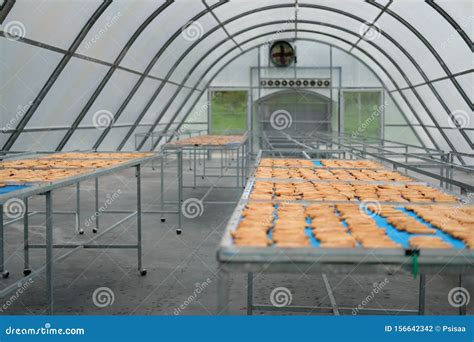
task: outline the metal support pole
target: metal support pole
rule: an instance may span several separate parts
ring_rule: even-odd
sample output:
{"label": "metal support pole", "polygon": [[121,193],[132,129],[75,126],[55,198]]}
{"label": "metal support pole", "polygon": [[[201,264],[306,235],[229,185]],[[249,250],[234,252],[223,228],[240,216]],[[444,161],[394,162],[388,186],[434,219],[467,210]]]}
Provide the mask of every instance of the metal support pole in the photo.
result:
{"label": "metal support pole", "polygon": [[418,314],[420,315],[424,315],[425,313],[425,309],[426,281],[425,276],[424,274],[420,274],[419,291],[419,303]]}
{"label": "metal support pole", "polygon": [[240,166],[240,148],[236,150],[236,187],[239,187],[240,182],[239,181],[240,174],[239,170]]}
{"label": "metal support pole", "polygon": [[25,207],[25,211],[23,219],[24,221],[24,268],[23,272],[25,276],[29,275],[31,272],[29,265],[29,207],[28,198],[25,198],[24,201]]}
{"label": "metal support pole", "polygon": [[76,232],[77,232],[82,235],[83,233],[84,235],[84,230],[85,229],[81,228],[81,223],[80,212],[81,214],[80,207],[80,183],[79,181],[76,185],[76,228]]}
{"label": "metal support pole", "polygon": [[193,164],[194,162],[193,169],[193,182],[195,188],[196,186],[196,172],[197,166],[196,155],[197,151],[195,147],[193,150],[194,154],[193,152]]}
{"label": "metal support pole", "polygon": [[49,313],[53,315],[54,308],[53,285],[53,221],[53,212],[52,208],[53,204],[52,199],[52,192],[48,191],[46,194],[46,280],[47,296],[49,304]]}
{"label": "metal support pole", "polygon": [[[459,307],[459,315],[466,315],[467,311],[467,301],[465,301],[464,304]],[[459,286],[461,289],[463,286],[463,276],[460,274],[458,279],[459,283],[458,287]]]}
{"label": "metal support pole", "polygon": [[3,210],[3,205],[0,205],[0,272],[2,272],[2,277],[6,279],[9,275],[9,271],[5,270],[4,259],[4,231]]}
{"label": "metal support pole", "polygon": [[247,315],[252,315],[253,313],[253,274],[252,272],[248,272],[247,277]]}
{"label": "metal support pole", "polygon": [[92,231],[96,234],[99,228],[99,216],[100,218],[99,211],[99,180],[97,176],[95,179],[95,215],[96,217],[95,222],[95,226]]}
{"label": "metal support pole", "polygon": [[[161,205],[161,211],[164,212],[164,205],[165,201],[164,196],[164,160],[165,156],[162,156],[160,164],[160,185]],[[161,222],[165,222],[167,220],[166,219],[162,213],[160,218]]]}
{"label": "metal support pole", "polygon": [[229,297],[230,285],[229,273],[225,270],[219,268],[217,275],[217,292],[218,296],[217,301],[217,315],[224,315],[228,314]]}
{"label": "metal support pole", "polygon": [[177,157],[178,161],[177,165],[178,169],[178,209],[177,207],[178,215],[178,230],[177,228],[176,232],[178,235],[182,233],[182,213],[183,191],[183,161],[182,150],[177,151]]}
{"label": "metal support pole", "polygon": [[136,166],[136,176],[137,184],[136,182],[137,198],[137,246],[138,270],[140,275],[144,276],[147,274],[147,270],[142,267],[142,220],[141,197],[141,166],[140,164]]}

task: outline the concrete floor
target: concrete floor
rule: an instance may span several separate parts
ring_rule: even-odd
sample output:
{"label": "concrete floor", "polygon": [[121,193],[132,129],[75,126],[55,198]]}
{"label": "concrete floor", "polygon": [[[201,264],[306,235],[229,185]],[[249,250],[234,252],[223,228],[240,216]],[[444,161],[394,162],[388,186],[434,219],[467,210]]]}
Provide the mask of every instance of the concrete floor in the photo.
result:
{"label": "concrete floor", "polygon": [[[81,250],[55,265],[55,314],[80,315],[210,315],[216,312],[216,250],[225,226],[236,204],[205,204],[202,215],[193,219],[184,219],[184,231],[182,235],[175,234],[177,219],[175,215],[167,215],[166,223],[161,223],[159,215],[143,215],[143,264],[149,273],[143,278],[136,270],[136,250]],[[351,308],[356,307],[369,295],[375,286],[387,278],[388,282],[367,306],[383,309],[393,308],[406,309],[417,309],[418,281],[411,276],[382,274],[370,276],[357,275],[355,270],[352,274],[342,275],[327,274],[338,305]],[[292,293],[292,305],[313,306],[329,306],[330,302],[321,275],[307,274],[303,271],[299,275],[264,274],[255,275],[254,303],[270,304],[270,292],[277,287],[287,287]],[[85,227],[86,222],[94,213],[94,182],[81,183],[82,226],[86,228],[85,237],[75,234],[73,216],[54,215],[54,234],[56,243],[85,239],[93,235],[90,227]],[[100,202],[101,207],[108,197],[121,191],[108,209],[126,209],[135,208],[135,179],[132,171],[128,170],[100,179]],[[427,276],[426,314],[457,314],[458,310],[448,304],[448,292],[457,285],[457,277]],[[34,279],[32,284],[0,314],[42,314],[46,311],[45,283],[44,274]],[[11,276],[7,279],[0,279],[1,288],[21,278],[23,269],[23,227],[21,222],[7,227],[5,233],[7,266]],[[159,185],[159,172],[148,167],[143,169],[143,206],[145,210],[158,210],[160,198]],[[246,275],[240,274],[232,277],[230,313],[236,315],[246,315]],[[100,242],[134,243],[136,235],[136,221],[132,219],[100,238]],[[54,210],[75,210],[75,187],[54,191]],[[30,217],[31,231],[31,243],[44,242],[44,219],[42,215]],[[241,190],[230,189],[214,189],[206,200],[238,201]],[[113,303],[104,307],[99,307],[93,303],[93,292],[101,287],[108,287],[113,293]],[[176,171],[171,161],[165,172],[167,199],[176,199]],[[30,257],[33,270],[44,264],[45,254],[43,250],[33,250]],[[125,215],[101,214],[101,227],[106,227],[116,222]],[[207,189],[186,189],[184,198],[201,198]],[[30,202],[31,210],[44,210],[44,197],[35,197]],[[474,276],[467,276],[464,286],[474,296]],[[196,298],[189,300],[200,284],[203,289]],[[474,313],[474,299],[468,304],[468,314]],[[190,177],[189,173],[184,179],[189,185]],[[221,185],[229,185],[232,180],[228,179]],[[56,255],[61,255],[65,251],[55,250]],[[185,309],[175,310],[182,305]],[[259,312],[254,314],[272,314]]]}

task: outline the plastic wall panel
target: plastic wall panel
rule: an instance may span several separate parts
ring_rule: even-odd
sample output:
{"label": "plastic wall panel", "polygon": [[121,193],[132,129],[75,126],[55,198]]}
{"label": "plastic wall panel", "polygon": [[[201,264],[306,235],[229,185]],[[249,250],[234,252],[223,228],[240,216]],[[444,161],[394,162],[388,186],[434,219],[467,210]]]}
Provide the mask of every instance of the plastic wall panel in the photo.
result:
{"label": "plastic wall panel", "polygon": [[[200,95],[198,94],[195,96],[199,96],[199,100],[190,112],[190,113],[184,121],[189,124],[184,128],[182,128],[183,130],[188,129],[195,129],[195,125],[189,125],[196,122],[208,122],[208,110],[209,104],[207,90]],[[191,104],[197,99],[194,95]],[[187,106],[187,107],[189,111],[189,106]]]}
{"label": "plastic wall panel", "polygon": [[67,143],[63,149],[63,151],[80,150],[89,150],[92,148],[100,133],[99,129],[94,128],[90,129],[81,129],[79,133],[74,135]]}
{"label": "plastic wall panel", "polygon": [[[436,0],[436,3],[452,18],[453,18],[469,37],[471,41],[473,40],[474,24],[472,20],[472,0],[458,0],[454,1],[450,0]],[[468,15],[470,12],[470,16]]]}
{"label": "plastic wall panel", "polygon": [[258,65],[258,57],[257,48],[246,53],[232,62],[220,72],[217,76],[212,82],[211,86],[214,87],[226,86],[233,87],[246,87],[250,86],[250,67]]}
{"label": "plastic wall panel", "polygon": [[[258,8],[280,4],[287,4],[294,5],[294,0],[257,0],[259,1],[251,0],[240,0],[238,1],[232,1],[226,4],[215,9],[214,12],[218,18],[222,21],[224,21],[234,16],[239,13],[250,11]],[[271,17],[271,15],[262,11],[262,19],[265,18]],[[294,13],[294,7],[290,8],[286,8],[289,13]]]}
{"label": "plastic wall panel", "polygon": [[112,128],[109,132],[107,136],[99,147],[98,151],[99,150],[108,151],[116,150],[121,141],[128,131],[130,127],[115,127],[117,128]]}
{"label": "plastic wall panel", "polygon": [[[121,65],[131,68],[143,71],[158,51],[176,31],[181,31],[182,26],[184,25],[194,16],[205,9],[204,5],[199,1],[178,1],[169,6],[151,22],[136,40],[123,60]],[[212,19],[214,23],[213,17],[206,18],[205,16],[186,31],[182,31],[181,35],[176,39],[184,48],[197,37],[202,34],[207,27],[202,25]],[[166,49],[170,51],[176,55],[179,55],[178,47],[172,45]],[[185,41],[185,37],[190,39]]]}
{"label": "plastic wall panel", "polygon": [[[158,123],[168,123],[172,121],[172,118],[177,112],[191,91],[190,89],[182,89],[175,98],[170,98],[169,101],[172,101],[170,105],[166,110],[166,111]],[[158,114],[162,114],[161,111],[158,113],[149,111],[143,120],[148,121],[154,122],[158,118]],[[167,99],[165,104],[169,103]]]}
{"label": "plastic wall panel", "polygon": [[355,58],[349,54],[337,49],[333,49],[333,67],[341,67],[341,87],[378,87],[382,86],[371,70],[370,70],[359,61]]}
{"label": "plastic wall panel", "polygon": [[130,92],[133,86],[139,78],[140,76],[123,71],[117,70],[112,76],[105,87],[87,113],[80,125],[81,126],[88,126],[96,124],[97,112],[105,112],[113,114],[114,116],[122,102],[119,100],[125,99]]}
{"label": "plastic wall panel", "polygon": [[[466,70],[472,67],[472,59],[471,51],[459,34],[435,9],[423,2],[401,0],[403,1],[395,1],[389,8],[409,22],[421,35],[425,37],[453,73]],[[471,8],[465,12],[465,17],[461,19],[460,25],[468,26],[467,23],[472,22],[472,1]],[[420,13],[423,13],[423,20],[420,20]]]}
{"label": "plastic wall panel", "polygon": [[18,139],[16,140],[11,149],[13,151],[53,151],[57,146],[64,135],[66,131],[42,131],[40,132],[25,132],[19,135]]}
{"label": "plastic wall panel", "polygon": [[407,122],[391,97],[386,93],[385,94],[385,124],[408,124]]}
{"label": "plastic wall panel", "polygon": [[456,129],[443,129],[444,134],[448,136],[448,137],[454,144],[458,152],[470,153],[472,154],[473,153],[473,149],[469,146],[468,142],[461,136],[460,132]]}
{"label": "plastic wall panel", "polygon": [[[221,61],[222,56],[229,50],[233,49],[230,55],[235,55],[235,53],[240,51],[236,46],[233,41],[229,40],[215,49],[214,49],[207,54],[205,59],[197,66],[191,74],[186,84],[193,87],[196,85],[200,78],[204,77],[202,82],[198,88],[202,88],[204,84],[208,81],[213,74],[211,72],[204,75],[205,71],[212,65],[217,64]],[[192,69],[194,65],[198,60],[190,56],[186,58],[180,66],[175,72],[176,76],[180,78],[180,83],[184,81],[184,79]],[[228,60],[227,59],[228,54],[224,59]]]}
{"label": "plastic wall panel", "polygon": [[422,145],[410,127],[385,127],[384,134],[384,138],[387,140],[391,140],[407,144],[411,144],[415,145],[422,146]]}
{"label": "plastic wall panel", "polygon": [[[392,38],[401,43],[404,47],[422,67],[428,78],[428,79],[432,79],[446,76],[446,74],[436,59],[430,51],[419,39],[412,31],[403,25],[397,20],[385,12],[377,22],[382,30],[389,34]],[[400,61],[400,65],[402,69],[406,67],[406,64]]]}
{"label": "plastic wall panel", "polygon": [[65,1],[55,0],[17,0],[3,23],[0,27],[4,30],[14,33],[24,37],[64,49],[68,49],[76,37],[92,15],[102,2],[98,0]]}
{"label": "plastic wall panel", "polygon": [[[198,60],[203,56],[210,54],[215,51],[221,49],[221,46],[235,46],[222,29],[220,29],[213,32],[212,34],[190,51],[188,55],[184,58],[171,75],[170,80],[177,83],[181,83],[189,71]],[[152,70],[152,74],[164,78],[168,72],[176,63],[186,49],[181,48],[177,50],[168,48],[166,52]],[[193,44],[188,43],[181,43],[182,38],[177,38],[177,41],[172,45],[175,47],[181,46],[187,48]],[[195,85],[196,80],[191,77],[186,84],[191,87]],[[215,49],[213,49],[216,44],[225,41],[225,43]]]}
{"label": "plastic wall panel", "polygon": [[190,90],[183,90],[178,93],[178,97],[174,95],[175,91],[180,87],[170,84],[166,84],[152,104],[150,108],[144,116],[142,121],[147,122],[154,122],[157,117],[161,114],[164,109],[168,104],[171,100],[171,104],[176,101],[183,92],[187,92]]}
{"label": "plastic wall panel", "polygon": [[11,40],[0,38],[0,77],[1,81],[0,92],[0,131],[6,130],[15,129],[18,124],[27,111],[57,65],[63,56],[51,51],[38,48]]}
{"label": "plastic wall panel", "polygon": [[[135,135],[137,134],[144,133],[148,132],[149,128],[148,126],[140,126],[135,129],[135,130],[131,136],[126,142],[122,150],[125,151],[134,151],[135,149]],[[150,149],[151,147],[151,140],[150,138],[144,146],[144,149]],[[118,137],[119,145],[123,139],[128,131],[129,130],[125,131],[122,135]],[[140,142],[142,138],[137,138],[139,143]],[[157,132],[159,130],[158,126],[157,128]]]}
{"label": "plastic wall panel", "polygon": [[[412,90],[408,89],[407,90],[403,90],[402,92],[408,100],[420,118],[422,124],[429,125],[431,125],[430,126],[435,124],[431,118],[428,115],[426,111],[421,104],[412,91]],[[437,117],[433,115],[435,119]]]}
{"label": "plastic wall panel", "polygon": [[452,150],[449,146],[446,141],[442,136],[439,130],[435,128],[432,128],[428,127],[427,129],[429,132],[434,138],[438,144],[440,149],[444,151],[450,151]]}
{"label": "plastic wall panel", "polygon": [[[470,116],[471,120],[469,120],[472,125],[471,127],[474,127],[474,115],[472,111],[464,100],[459,93],[450,80],[443,80],[432,83],[432,84],[444,100],[448,106],[451,112],[464,112],[466,117]],[[419,87],[424,91],[429,87],[427,85]],[[447,118],[448,116],[444,110],[443,114],[443,118]],[[467,94],[471,94],[471,101],[472,99],[473,89]],[[449,120],[448,118],[444,121]]]}
{"label": "plastic wall panel", "polygon": [[473,91],[474,87],[474,72],[470,72],[469,74],[465,74],[460,76],[457,76],[456,79],[459,83],[461,87],[464,91],[467,94],[471,94],[471,102],[473,101],[472,98]]}
{"label": "plastic wall panel", "polygon": [[[406,117],[409,124],[416,125],[421,124],[416,118],[412,111],[403,98],[398,92],[393,92],[395,93],[391,93],[393,98],[398,104],[402,113],[404,113]],[[420,138],[425,144],[428,147],[434,147],[433,143],[430,139],[426,133],[422,128],[418,126],[414,126],[414,130],[416,131]]]}
{"label": "plastic wall panel", "polygon": [[[388,54],[401,69],[412,84],[424,83],[425,81],[420,72],[408,57],[395,45],[383,36],[380,36],[373,41],[367,40],[361,40],[358,45],[361,48],[372,54],[372,55],[378,59],[378,56],[383,55],[380,51],[370,44],[369,42],[373,42],[383,50],[387,54]],[[423,63],[415,59],[415,61],[423,72]],[[400,80],[399,83],[407,83],[398,76],[396,81]],[[393,68],[394,72],[391,73],[401,74],[397,69]],[[403,42],[397,42],[403,47],[404,47]],[[386,63],[390,63],[390,68],[393,64],[391,61]]]}
{"label": "plastic wall panel", "polygon": [[107,71],[108,67],[76,58],[72,58],[66,67],[60,75],[26,127],[41,127],[68,126],[72,124],[83,108]]}
{"label": "plastic wall panel", "polygon": [[133,34],[148,16],[162,4],[165,0],[149,1],[139,1],[117,0],[112,2],[91,29],[79,47],[78,52],[85,55],[112,62],[116,59],[122,49]]}
{"label": "plastic wall panel", "polygon": [[[156,90],[160,87],[161,82],[153,79],[145,79],[120,116],[117,121],[117,124],[133,124],[140,113],[141,109],[143,109],[148,101]],[[120,104],[123,102],[121,98]]]}

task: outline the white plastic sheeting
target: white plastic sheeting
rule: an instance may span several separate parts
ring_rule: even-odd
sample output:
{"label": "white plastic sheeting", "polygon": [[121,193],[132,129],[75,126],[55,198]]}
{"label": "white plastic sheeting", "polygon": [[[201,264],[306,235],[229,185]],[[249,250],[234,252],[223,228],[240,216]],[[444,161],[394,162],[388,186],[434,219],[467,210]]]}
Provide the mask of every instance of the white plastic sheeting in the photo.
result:
{"label": "white plastic sheeting", "polygon": [[[470,0],[447,0],[421,1],[407,0],[366,2],[359,0],[299,0],[297,6],[295,0],[232,0],[227,2],[183,0],[170,1],[160,0],[116,0],[112,1],[84,0],[67,1],[55,0],[17,0],[1,25],[0,49],[1,93],[0,142],[4,149],[18,150],[31,149],[54,150],[63,139],[66,148],[91,148],[103,132],[87,128],[95,113],[103,107],[108,107],[113,116],[122,105],[126,108],[104,137],[98,149],[132,148],[133,133],[147,131],[149,126],[127,127],[123,125],[148,124],[164,128],[171,119],[175,128],[192,110],[193,104],[216,73],[223,68],[222,74],[215,80],[215,85],[239,86],[250,77],[250,68],[256,66],[255,59],[241,54],[277,38],[294,40],[302,66],[326,65],[327,54],[309,50],[316,45],[301,39],[311,39],[333,46],[333,61],[351,72],[342,74],[343,86],[377,86],[379,78],[395,100],[398,114],[403,114],[426,146],[433,146],[434,141],[443,149],[473,152],[472,77],[472,42],[466,42],[466,36],[472,41],[472,5]],[[48,79],[74,41],[81,44],[57,79]],[[106,7],[84,36],[79,35],[100,6]],[[47,81],[54,83],[37,106],[33,102]],[[79,130],[65,139],[67,130],[58,130],[77,121]],[[241,69],[241,74],[234,78],[225,65],[231,61]],[[18,113],[18,108],[27,104],[34,108],[27,113]],[[54,132],[32,132],[32,129],[50,129],[56,127]],[[151,15],[161,9],[157,16],[146,22]],[[98,84],[105,81],[105,88],[97,89]],[[111,67],[110,80],[104,77]],[[87,102],[93,103],[83,114]],[[113,65],[122,51],[118,65]]]}

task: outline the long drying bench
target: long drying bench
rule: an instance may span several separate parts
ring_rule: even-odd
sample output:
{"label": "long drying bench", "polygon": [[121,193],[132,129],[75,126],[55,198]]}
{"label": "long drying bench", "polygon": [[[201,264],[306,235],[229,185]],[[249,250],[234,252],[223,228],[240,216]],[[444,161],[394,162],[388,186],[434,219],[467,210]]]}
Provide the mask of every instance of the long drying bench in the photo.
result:
{"label": "long drying bench", "polygon": [[[384,169],[382,165],[369,160],[348,160],[262,159],[247,186],[228,224],[217,253],[218,266],[218,314],[228,313],[230,273],[241,272],[248,274],[247,312],[251,315],[254,310],[309,312],[332,312],[336,314],[353,310],[347,307],[338,307],[325,273],[349,274],[410,273],[420,278],[420,286],[418,310],[362,308],[366,313],[412,313],[425,314],[425,274],[447,274],[458,275],[461,287],[463,275],[473,272],[474,266],[474,208],[452,195],[394,171]],[[322,274],[331,303],[331,307],[287,306],[253,304],[253,272],[279,272],[298,273],[302,270]],[[465,315],[466,307],[460,306],[460,313]]]}

